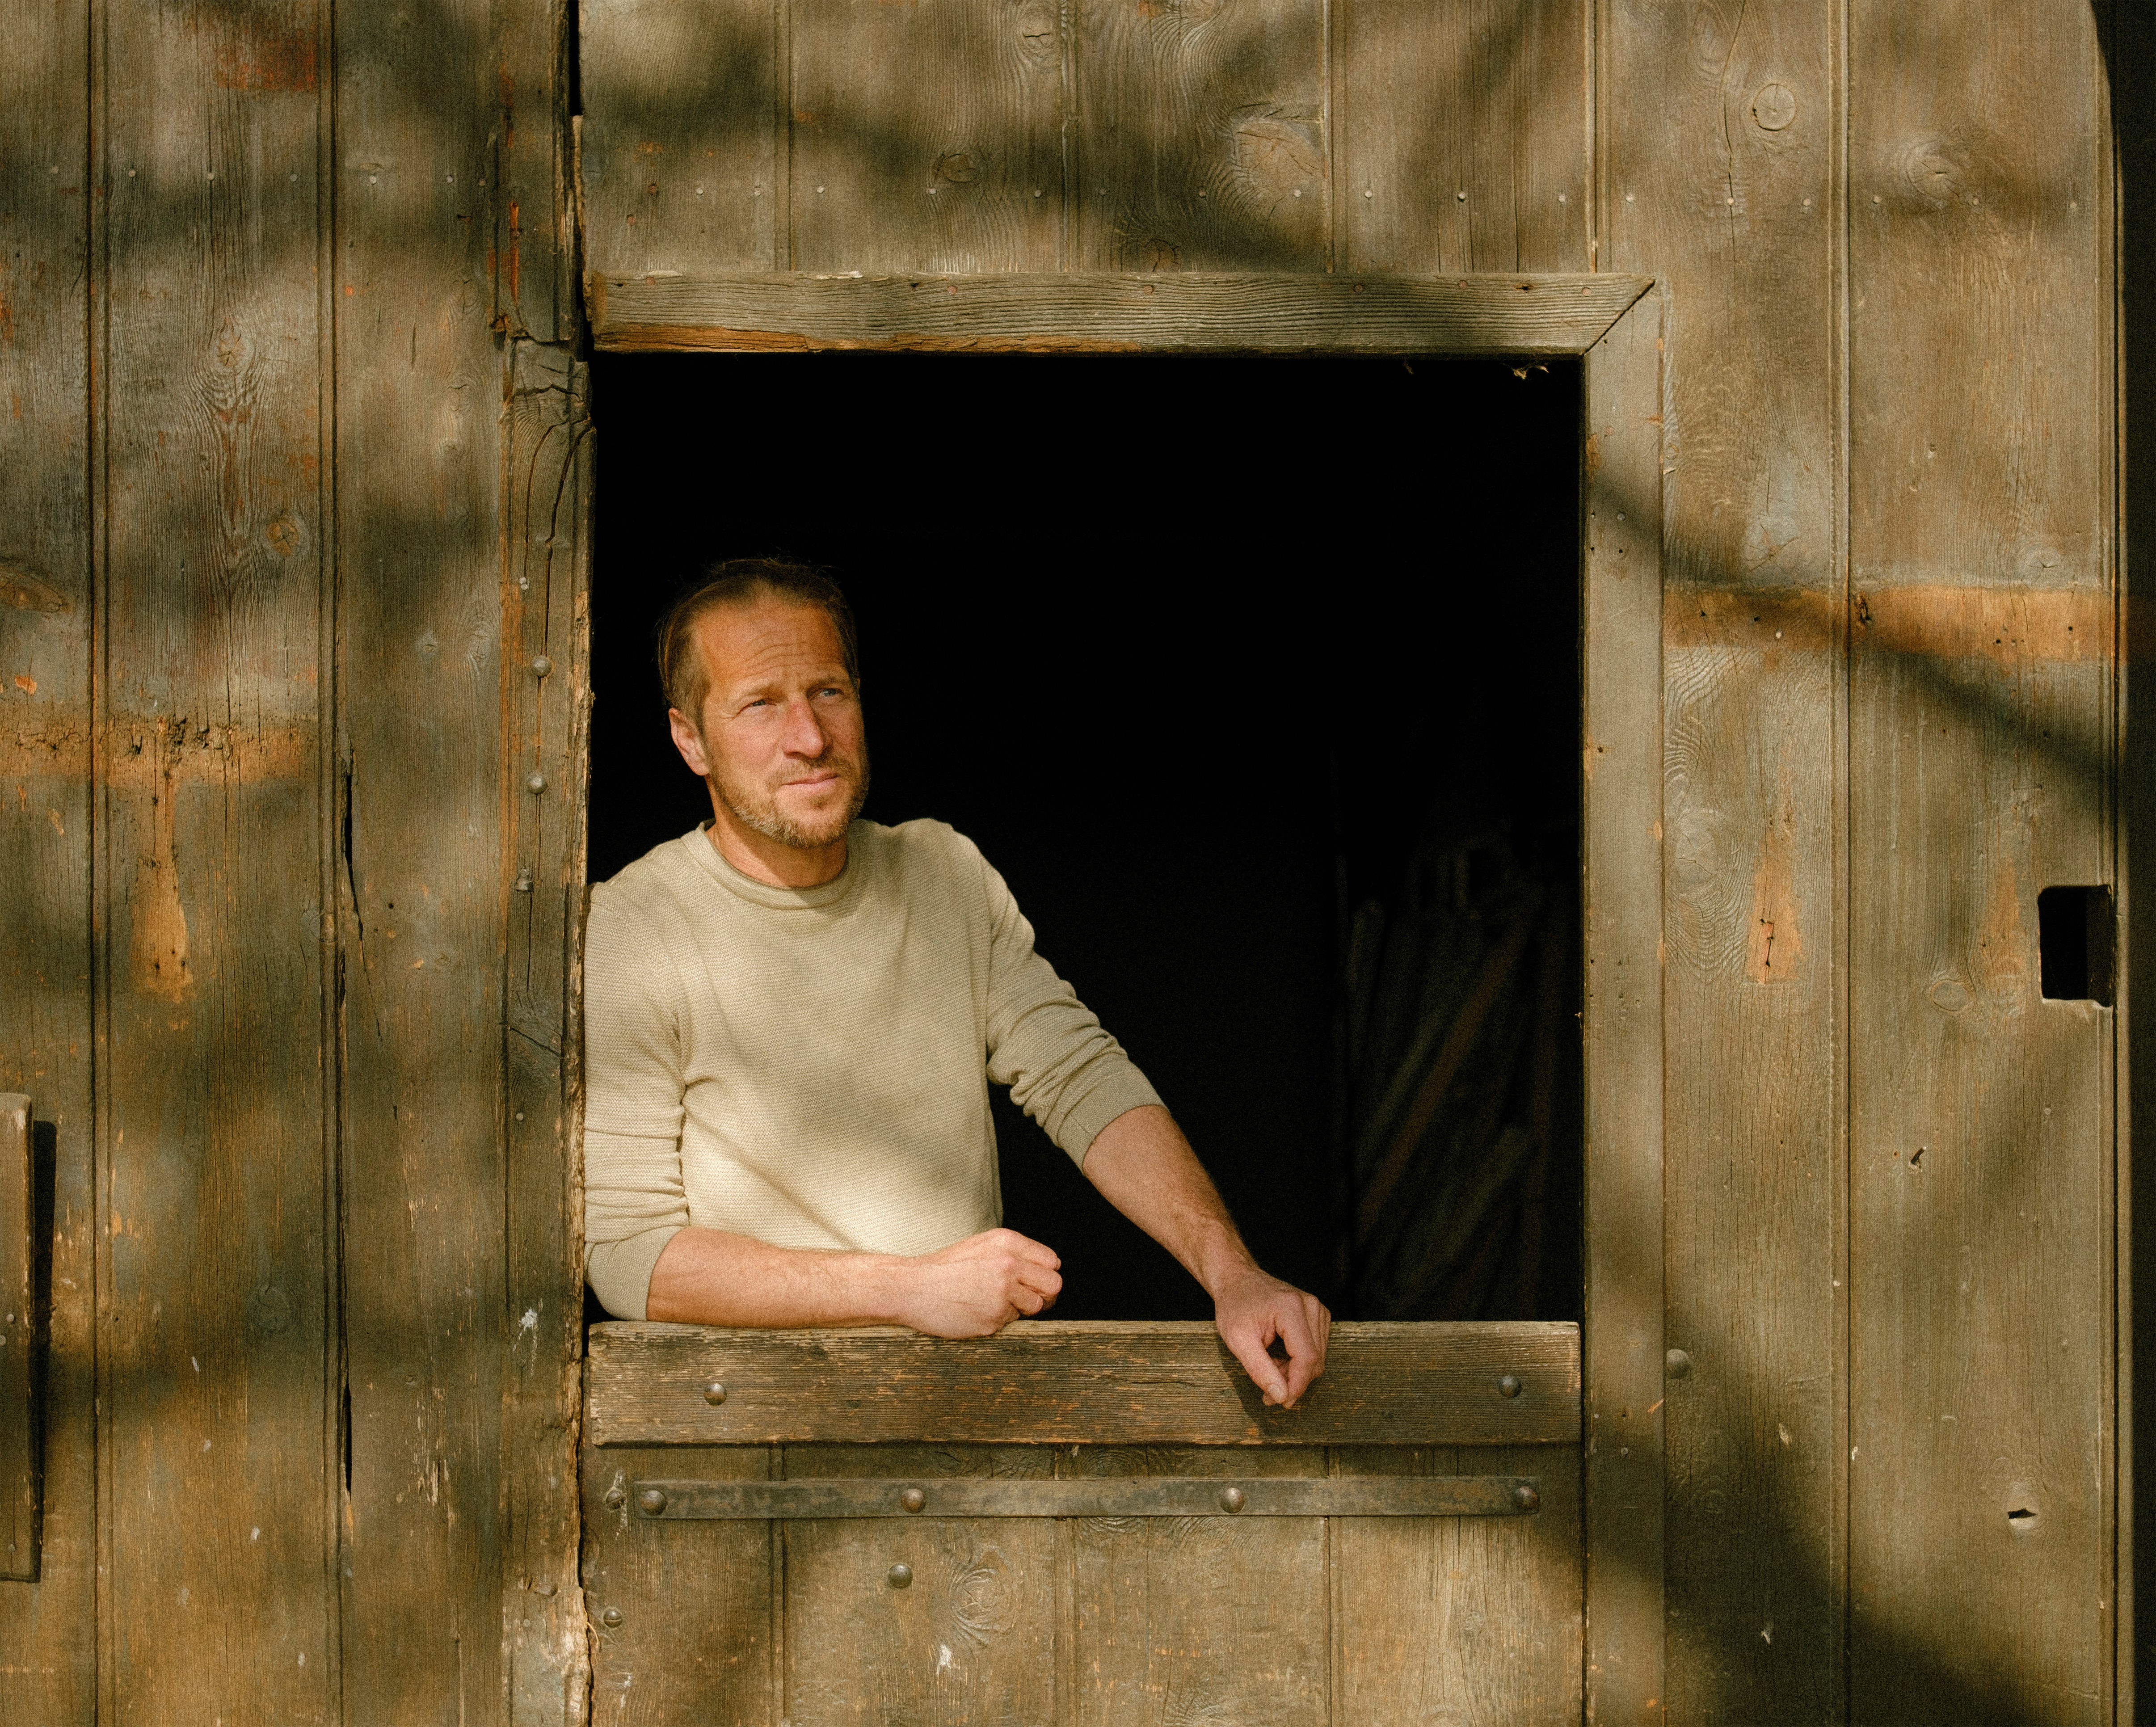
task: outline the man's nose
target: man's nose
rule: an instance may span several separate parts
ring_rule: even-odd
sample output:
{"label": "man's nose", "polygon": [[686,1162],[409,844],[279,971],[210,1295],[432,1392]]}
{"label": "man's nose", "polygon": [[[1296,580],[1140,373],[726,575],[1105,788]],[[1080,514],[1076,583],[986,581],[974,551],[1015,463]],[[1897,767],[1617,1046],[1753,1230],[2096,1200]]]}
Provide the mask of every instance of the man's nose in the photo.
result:
{"label": "man's nose", "polygon": [[812,703],[803,697],[788,702],[782,742],[785,753],[814,758],[824,753],[827,745],[827,735],[816,714]]}

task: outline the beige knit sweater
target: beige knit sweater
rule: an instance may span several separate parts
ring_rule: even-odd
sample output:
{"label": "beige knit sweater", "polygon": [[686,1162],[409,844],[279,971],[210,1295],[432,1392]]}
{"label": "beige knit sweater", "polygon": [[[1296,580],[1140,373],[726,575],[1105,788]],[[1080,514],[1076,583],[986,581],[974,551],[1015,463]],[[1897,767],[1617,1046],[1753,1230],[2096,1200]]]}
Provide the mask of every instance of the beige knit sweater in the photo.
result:
{"label": "beige knit sweater", "polygon": [[942,823],[918,820],[894,828],[856,820],[841,876],[813,890],[787,890],[755,882],[724,862],[701,829],[662,845],[593,891],[585,963],[587,1277],[609,1313],[642,1318],[653,1265],[674,1232],[690,1224],[739,1233],[782,1246],[921,1254],[998,1224],[1002,1207],[988,1085],[997,1082],[1077,1162],[1111,1119],[1158,1097],[1120,1046],[1034,949],[1032,930],[1000,877],[971,842]]}

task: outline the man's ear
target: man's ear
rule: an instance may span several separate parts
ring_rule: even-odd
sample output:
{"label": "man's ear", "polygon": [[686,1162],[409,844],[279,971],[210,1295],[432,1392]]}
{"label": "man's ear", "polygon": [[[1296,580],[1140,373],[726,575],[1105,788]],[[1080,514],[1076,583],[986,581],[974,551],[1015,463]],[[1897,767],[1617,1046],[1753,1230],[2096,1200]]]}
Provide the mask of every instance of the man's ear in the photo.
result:
{"label": "man's ear", "polygon": [[711,769],[701,734],[694,723],[677,709],[669,708],[670,727],[674,742],[686,765],[701,779],[709,779]]}

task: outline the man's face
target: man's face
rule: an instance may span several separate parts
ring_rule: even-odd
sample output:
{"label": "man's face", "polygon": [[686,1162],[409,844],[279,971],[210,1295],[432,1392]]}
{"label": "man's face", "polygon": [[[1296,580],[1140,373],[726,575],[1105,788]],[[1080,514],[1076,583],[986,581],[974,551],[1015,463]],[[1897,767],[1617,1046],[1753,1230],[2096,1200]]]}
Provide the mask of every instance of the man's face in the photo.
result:
{"label": "man's face", "polygon": [[687,765],[711,784],[715,799],[750,830],[790,846],[810,851],[840,840],[866,796],[869,769],[861,706],[830,618],[821,608],[767,596],[745,604],[720,606],[697,620],[693,635],[710,679],[702,713],[693,721],[677,710],[669,710],[673,737]]}

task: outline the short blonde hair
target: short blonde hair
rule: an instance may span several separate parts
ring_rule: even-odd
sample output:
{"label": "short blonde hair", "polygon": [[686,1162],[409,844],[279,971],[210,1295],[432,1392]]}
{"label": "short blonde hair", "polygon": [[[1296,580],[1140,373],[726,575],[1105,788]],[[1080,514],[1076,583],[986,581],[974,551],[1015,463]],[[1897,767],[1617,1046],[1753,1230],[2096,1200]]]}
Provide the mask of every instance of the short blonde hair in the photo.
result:
{"label": "short blonde hair", "polygon": [[838,583],[817,567],[783,558],[730,558],[706,567],[698,584],[679,597],[660,621],[657,636],[657,666],[668,703],[701,727],[703,706],[710,690],[710,671],[695,641],[695,626],[703,616],[724,605],[747,604],[767,597],[819,608],[829,616],[837,634],[845,671],[859,687],[857,632],[853,612]]}

